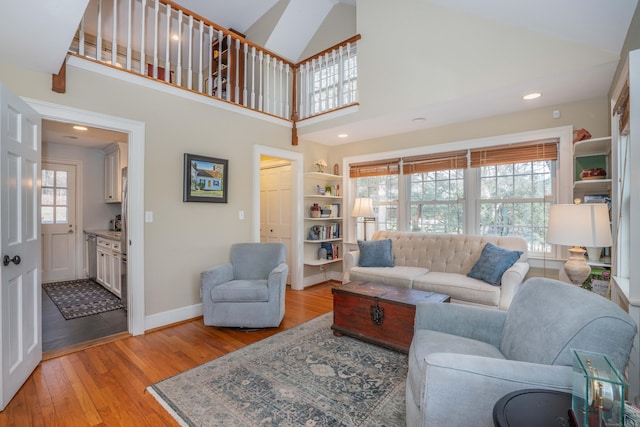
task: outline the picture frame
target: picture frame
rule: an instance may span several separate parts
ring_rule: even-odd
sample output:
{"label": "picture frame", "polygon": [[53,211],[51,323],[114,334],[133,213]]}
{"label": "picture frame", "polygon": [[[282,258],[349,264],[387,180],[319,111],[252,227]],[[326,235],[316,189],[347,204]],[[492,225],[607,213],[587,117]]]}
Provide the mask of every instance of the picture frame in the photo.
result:
{"label": "picture frame", "polygon": [[183,195],[183,202],[227,203],[228,195],[228,160],[193,154],[184,153],[184,162]]}

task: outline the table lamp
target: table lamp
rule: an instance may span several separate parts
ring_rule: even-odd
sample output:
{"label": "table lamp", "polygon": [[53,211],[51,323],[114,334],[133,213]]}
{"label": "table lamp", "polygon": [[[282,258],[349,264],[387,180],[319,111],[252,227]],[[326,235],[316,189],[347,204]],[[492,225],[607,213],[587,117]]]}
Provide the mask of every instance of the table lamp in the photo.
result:
{"label": "table lamp", "polygon": [[363,217],[364,221],[364,240],[367,241],[367,222],[369,218],[375,217],[375,215],[371,198],[356,198],[355,200],[354,207],[351,214],[352,217]]}
{"label": "table lamp", "polygon": [[581,285],[587,278],[592,270],[585,260],[585,250],[581,247],[594,248],[591,252],[598,254],[602,247],[612,246],[611,227],[610,229],[608,206],[604,204],[556,204],[551,206],[547,234],[547,242],[561,245],[572,246],[569,250],[570,256],[563,268],[573,284]]}

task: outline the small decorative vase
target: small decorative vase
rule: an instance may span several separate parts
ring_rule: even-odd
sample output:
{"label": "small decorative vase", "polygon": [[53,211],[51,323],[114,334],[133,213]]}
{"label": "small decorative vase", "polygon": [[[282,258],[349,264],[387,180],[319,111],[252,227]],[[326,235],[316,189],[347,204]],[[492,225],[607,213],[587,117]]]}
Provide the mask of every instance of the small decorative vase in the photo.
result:
{"label": "small decorative vase", "polygon": [[323,173],[324,171],[324,167],[321,165],[316,165],[318,169],[319,174],[320,173]]}

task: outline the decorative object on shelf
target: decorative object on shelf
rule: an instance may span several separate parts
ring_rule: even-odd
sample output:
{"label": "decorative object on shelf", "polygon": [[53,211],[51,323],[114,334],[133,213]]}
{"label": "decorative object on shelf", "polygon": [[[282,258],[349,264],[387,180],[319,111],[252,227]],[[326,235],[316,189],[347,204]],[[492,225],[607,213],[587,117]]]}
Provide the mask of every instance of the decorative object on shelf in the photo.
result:
{"label": "decorative object on shelf", "polygon": [[318,250],[318,258],[319,260],[323,260],[327,259],[327,249],[323,247],[320,247]]}
{"label": "decorative object on shelf", "polygon": [[573,141],[574,143],[580,141],[588,139],[592,138],[591,137],[591,135],[586,129],[582,128],[583,129],[578,129],[573,131]]}
{"label": "decorative object on shelf", "polygon": [[318,172],[320,173],[324,173],[324,169],[327,165],[326,161],[322,159],[319,160],[315,162],[315,166],[318,168]]}
{"label": "decorative object on shelf", "polygon": [[339,167],[338,163],[335,163],[333,167],[333,174],[335,175],[339,175]]}
{"label": "decorative object on shelf", "polygon": [[359,217],[363,217],[364,225],[364,238],[363,240],[367,241],[367,223],[372,217],[375,221],[375,215],[371,198],[356,198],[355,200],[354,207],[352,211],[351,216],[356,218]]}
{"label": "decorative object on shelf", "polygon": [[183,195],[183,202],[202,202],[227,203],[228,183],[228,160],[184,153],[184,162]]}
{"label": "decorative object on shelf", "polygon": [[319,240],[320,238],[320,233],[321,231],[319,226],[312,226],[309,230],[308,236],[308,240]]}
{"label": "decorative object on shelf", "polygon": [[602,179],[606,178],[607,174],[606,170],[602,168],[592,168],[590,169],[584,169],[580,174],[580,178],[583,180],[587,180]]}
{"label": "decorative object on shelf", "polygon": [[625,402],[625,395],[624,390],[627,385],[606,355],[602,354],[573,349],[573,376],[571,417],[579,427],[590,426],[624,426]]}
{"label": "decorative object on shelf", "polygon": [[573,284],[580,286],[589,276],[591,269],[585,260],[585,251],[581,246],[590,248],[590,260],[594,261],[598,257],[602,247],[612,246],[612,241],[608,210],[606,204],[556,204],[551,206],[547,235],[547,242],[555,244],[573,246],[569,251],[570,256],[564,266],[564,270]]}
{"label": "decorative object on shelf", "polygon": [[316,203],[314,203],[310,208],[310,216],[313,218],[319,218],[321,215],[321,210],[320,206]]}
{"label": "decorative object on shelf", "polygon": [[326,185],[324,191],[324,195],[328,196],[332,196],[333,194],[333,187],[330,185]]}
{"label": "decorative object on shelf", "polygon": [[319,185],[317,185],[317,193],[320,195],[324,195],[325,193],[325,189]]}

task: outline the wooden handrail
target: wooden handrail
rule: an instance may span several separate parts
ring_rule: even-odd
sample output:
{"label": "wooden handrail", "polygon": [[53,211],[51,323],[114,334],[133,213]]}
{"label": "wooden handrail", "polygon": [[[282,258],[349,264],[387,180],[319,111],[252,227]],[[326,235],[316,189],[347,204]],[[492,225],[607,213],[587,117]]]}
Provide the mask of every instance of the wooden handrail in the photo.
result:
{"label": "wooden handrail", "polygon": [[360,40],[362,35],[358,34],[354,36],[337,44],[326,49],[310,57],[295,64],[296,69],[301,65],[310,61],[326,54],[338,48],[359,40]]}

